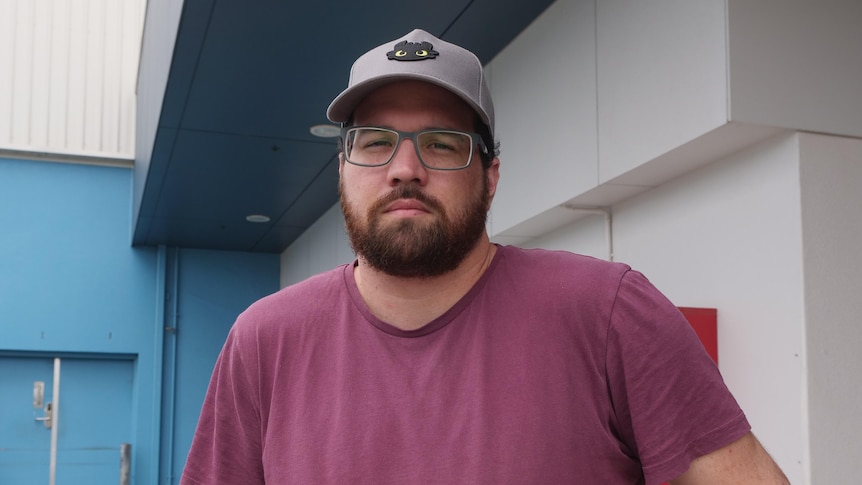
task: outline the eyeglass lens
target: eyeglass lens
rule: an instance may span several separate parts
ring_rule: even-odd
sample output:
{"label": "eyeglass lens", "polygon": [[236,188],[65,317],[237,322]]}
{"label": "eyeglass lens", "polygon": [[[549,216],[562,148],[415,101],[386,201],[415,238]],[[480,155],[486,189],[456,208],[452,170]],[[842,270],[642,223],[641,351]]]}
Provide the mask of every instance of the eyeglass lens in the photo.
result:
{"label": "eyeglass lens", "polygon": [[[472,155],[472,139],[469,134],[455,131],[441,130],[419,132],[411,136],[421,161],[428,167],[438,169],[454,169],[466,167],[470,162]],[[378,166],[387,164],[395,154],[399,144],[399,134],[391,130],[376,128],[361,127],[348,130],[346,137],[346,153],[348,161],[355,164],[369,166]]]}

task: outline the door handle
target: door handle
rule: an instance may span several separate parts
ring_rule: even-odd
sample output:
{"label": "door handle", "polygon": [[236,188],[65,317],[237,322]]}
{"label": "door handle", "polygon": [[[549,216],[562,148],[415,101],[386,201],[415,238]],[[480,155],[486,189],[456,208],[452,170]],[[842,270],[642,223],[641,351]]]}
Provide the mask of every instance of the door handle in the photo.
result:
{"label": "door handle", "polygon": [[43,417],[36,417],[35,420],[43,422],[44,426],[48,429],[52,428],[53,420],[53,407],[51,402],[46,403],[44,408],[45,416]]}
{"label": "door handle", "polygon": [[130,485],[131,456],[131,444],[127,443],[122,443],[120,447],[120,470],[119,485]]}

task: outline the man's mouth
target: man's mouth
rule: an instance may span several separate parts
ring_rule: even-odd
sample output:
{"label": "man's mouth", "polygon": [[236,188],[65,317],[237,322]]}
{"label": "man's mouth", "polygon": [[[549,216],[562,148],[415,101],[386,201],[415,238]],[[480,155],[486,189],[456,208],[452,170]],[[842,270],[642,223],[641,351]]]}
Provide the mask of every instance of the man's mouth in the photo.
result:
{"label": "man's mouth", "polygon": [[411,199],[399,199],[389,204],[384,211],[384,213],[392,214],[405,215],[405,216],[427,214],[430,212],[426,204],[415,199],[409,198]]}

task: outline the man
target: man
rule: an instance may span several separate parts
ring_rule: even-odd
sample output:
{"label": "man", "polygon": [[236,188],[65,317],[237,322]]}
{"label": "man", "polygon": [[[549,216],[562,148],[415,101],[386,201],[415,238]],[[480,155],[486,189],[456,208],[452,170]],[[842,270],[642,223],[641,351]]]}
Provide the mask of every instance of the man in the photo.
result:
{"label": "man", "polygon": [[341,203],[356,261],[285,289],[258,302],[239,317],[217,362],[183,478],[183,484],[319,483],[632,483],[786,483],[786,479],[750,432],[749,424],[684,318],[646,279],[626,266],[566,253],[498,246],[490,242],[484,224],[500,175],[495,145],[493,105],[475,55],[418,29],[361,56],[353,66],[348,87],[329,105],[329,118],[344,125],[340,156]]}

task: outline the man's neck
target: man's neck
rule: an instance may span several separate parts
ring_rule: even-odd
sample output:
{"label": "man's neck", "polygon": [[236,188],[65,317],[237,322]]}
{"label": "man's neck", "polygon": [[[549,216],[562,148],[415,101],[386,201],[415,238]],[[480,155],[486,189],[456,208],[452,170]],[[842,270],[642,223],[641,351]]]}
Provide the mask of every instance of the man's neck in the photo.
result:
{"label": "man's neck", "polygon": [[496,245],[490,243],[485,235],[457,268],[440,276],[423,278],[408,278],[392,276],[371,268],[360,255],[358,265],[353,272],[358,289],[370,311],[381,320],[402,330],[417,330],[442,315],[468,292],[489,267],[496,251]]}

